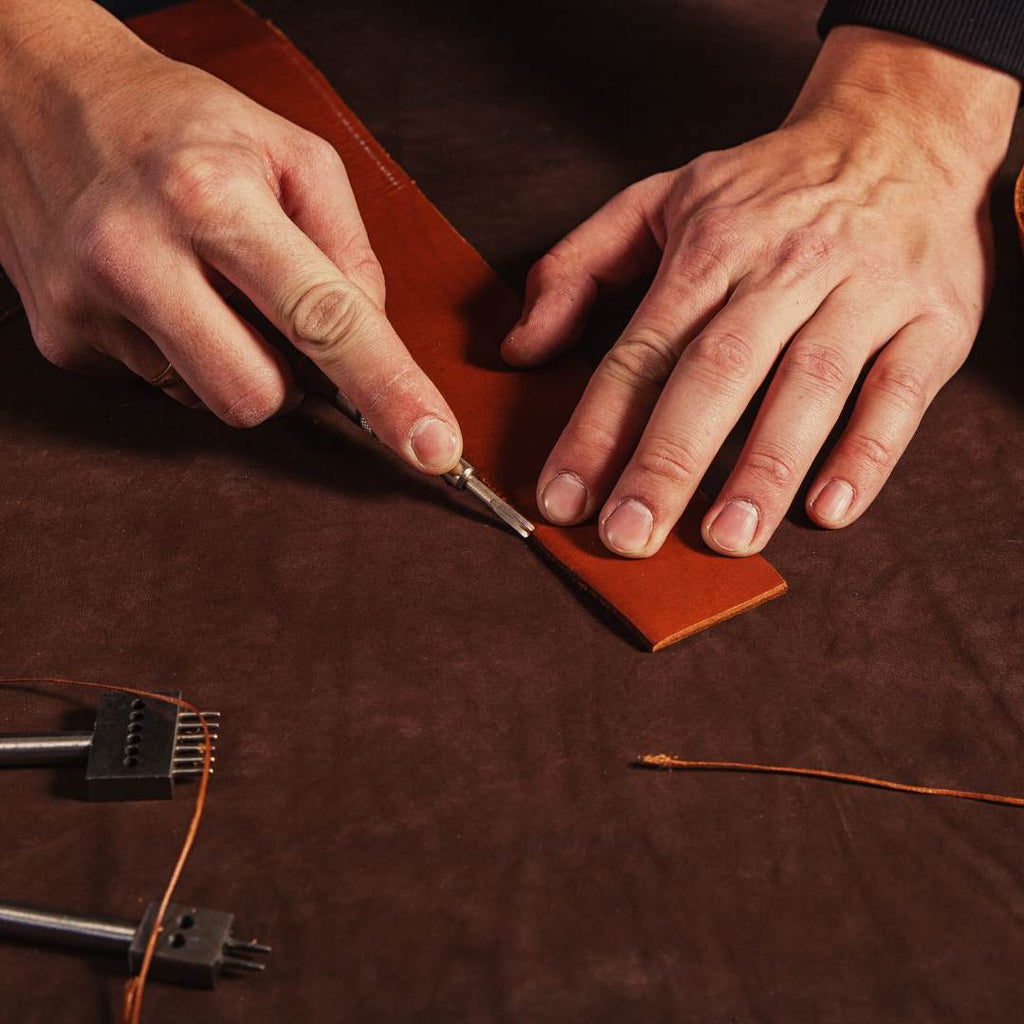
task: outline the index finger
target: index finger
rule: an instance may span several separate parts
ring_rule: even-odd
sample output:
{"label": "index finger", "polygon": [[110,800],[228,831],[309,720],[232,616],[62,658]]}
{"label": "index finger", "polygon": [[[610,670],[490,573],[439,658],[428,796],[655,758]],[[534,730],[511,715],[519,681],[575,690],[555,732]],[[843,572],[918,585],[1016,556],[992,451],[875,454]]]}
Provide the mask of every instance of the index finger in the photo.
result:
{"label": "index finger", "polygon": [[[451,470],[461,457],[462,441],[455,417],[436,387],[416,364],[380,307],[289,219],[269,189],[252,185],[242,197],[236,197],[237,211],[213,219],[193,241],[198,255],[236,285],[299,351],[311,359],[360,410],[381,440],[417,468],[436,474]],[[353,237],[362,233],[362,224],[354,212]]]}

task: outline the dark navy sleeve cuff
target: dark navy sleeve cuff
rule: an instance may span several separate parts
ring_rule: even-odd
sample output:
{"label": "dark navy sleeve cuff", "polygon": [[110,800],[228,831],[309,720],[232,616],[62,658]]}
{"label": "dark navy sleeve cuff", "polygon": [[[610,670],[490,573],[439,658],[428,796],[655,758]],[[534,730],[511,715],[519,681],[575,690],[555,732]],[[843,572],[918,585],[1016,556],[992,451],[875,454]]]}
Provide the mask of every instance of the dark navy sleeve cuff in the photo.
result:
{"label": "dark navy sleeve cuff", "polygon": [[832,28],[845,24],[865,26],[895,32],[937,45],[1009,73],[1024,81],[1024,0],[828,0],[818,23],[818,32],[823,39]]}

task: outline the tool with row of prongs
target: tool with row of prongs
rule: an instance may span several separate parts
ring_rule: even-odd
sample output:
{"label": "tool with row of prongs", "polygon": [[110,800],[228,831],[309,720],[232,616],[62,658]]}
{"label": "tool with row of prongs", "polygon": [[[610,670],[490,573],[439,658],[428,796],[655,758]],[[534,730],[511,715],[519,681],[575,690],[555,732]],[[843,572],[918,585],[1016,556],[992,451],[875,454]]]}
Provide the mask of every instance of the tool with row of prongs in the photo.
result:
{"label": "tool with row of prongs", "polygon": [[[239,940],[232,934],[233,914],[181,904],[170,904],[164,917],[161,932],[157,939],[149,975],[155,979],[198,988],[213,988],[220,976],[236,976],[263,971],[266,965],[257,958],[271,952],[270,947],[256,942]],[[0,935],[35,942],[68,946],[84,951],[119,954],[126,958],[129,973],[135,974],[139,971],[158,910],[158,902],[151,902],[140,922],[60,912],[17,903],[0,903]]]}
{"label": "tool with row of prongs", "polygon": [[173,796],[175,782],[202,775],[205,750],[204,723],[209,734],[211,759],[220,724],[219,712],[188,712],[173,704],[112,691],[99,699],[94,728],[90,731],[72,731],[38,734],[0,734],[0,766],[16,766],[85,763],[88,799],[101,801],[120,800],[168,799]]}
{"label": "tool with row of prongs", "polygon": [[[113,691],[100,697],[92,731],[39,734],[0,734],[0,767],[85,762],[88,795],[93,801],[171,798],[176,780],[201,775],[213,758],[212,752],[219,733],[220,712],[190,712],[171,702]],[[0,902],[0,936],[74,947],[85,951],[121,954],[130,973],[139,974],[151,939],[154,943],[149,973],[152,978],[193,987],[212,988],[220,977],[264,971],[262,956],[271,953],[269,945],[237,939],[232,932],[233,914],[181,904],[169,904],[154,938],[160,903],[151,902],[140,922],[61,912],[19,903]],[[165,694],[180,701],[180,693]]]}
{"label": "tool with row of prongs", "polygon": [[[219,733],[220,712],[201,712],[199,716],[192,712],[181,712],[178,717],[173,760],[173,773],[175,777],[182,777],[202,774],[204,759],[204,733],[200,719],[205,723],[210,738],[211,764],[216,761],[216,757],[212,756]],[[209,773],[213,773],[212,766]]]}

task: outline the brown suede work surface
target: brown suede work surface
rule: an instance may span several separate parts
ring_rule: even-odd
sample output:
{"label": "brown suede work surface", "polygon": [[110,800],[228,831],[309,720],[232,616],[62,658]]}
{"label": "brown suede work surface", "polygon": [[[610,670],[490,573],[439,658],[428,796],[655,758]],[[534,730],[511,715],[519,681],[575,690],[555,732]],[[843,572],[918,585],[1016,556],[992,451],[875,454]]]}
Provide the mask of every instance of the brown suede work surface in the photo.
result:
{"label": "brown suede work surface", "polygon": [[[822,767],[932,785],[1024,794],[1022,554],[1022,269],[1012,211],[1013,170],[1024,156],[1019,134],[995,193],[1000,260],[993,302],[972,357],[939,397],[874,510],[846,532],[818,532],[795,510],[768,548],[791,593],[653,656],[511,537],[439,486],[415,478],[353,431],[294,417],[241,433],[179,408],[147,389],[86,382],[51,368],[34,352],[23,319],[0,327],[0,549],[2,672],[67,675],[182,691],[225,717],[208,810],[179,898],[236,913],[240,931],[275,945],[267,975],[199,992],[152,984],[145,1019],[155,1022],[400,1021],[1003,1022],[1019,1015],[1024,823],[1019,811],[787,777],[652,773],[626,767],[638,751]],[[450,220],[513,287],[542,249],[630,180],[773,127],[814,57],[816,3],[642,1],[634,4],[413,5],[384,0],[299,5],[267,0],[256,5],[295,41]],[[189,813],[188,788],[172,804],[85,804],[73,769],[3,771],[0,897],[130,917],[159,892]],[[89,1024],[113,1019],[123,979],[107,960],[0,942],[0,1021]],[[91,693],[0,688],[0,731],[82,726],[90,720]]]}

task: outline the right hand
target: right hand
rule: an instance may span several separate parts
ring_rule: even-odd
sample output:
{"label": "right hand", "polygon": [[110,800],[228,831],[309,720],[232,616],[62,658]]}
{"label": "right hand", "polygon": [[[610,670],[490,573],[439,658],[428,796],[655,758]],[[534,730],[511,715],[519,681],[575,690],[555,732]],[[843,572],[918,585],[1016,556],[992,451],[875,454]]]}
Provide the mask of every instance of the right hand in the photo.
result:
{"label": "right hand", "polygon": [[461,436],[452,411],[406,349],[384,314],[384,276],[368,241],[341,159],[328,143],[265,109],[216,78],[158,54],[94,4],[73,0],[45,5],[15,0],[0,13],[0,98],[0,160],[0,261],[20,293],[37,346],[47,359],[69,369],[95,373],[121,364],[146,381],[169,377],[168,395],[188,405],[202,405],[232,426],[251,427],[296,402],[299,395],[285,359],[228,306],[217,289],[226,281],[239,288],[301,353],[309,357],[356,404],[380,438],[415,467],[434,474],[451,470],[461,457]]}

